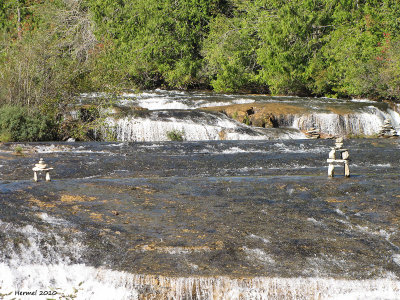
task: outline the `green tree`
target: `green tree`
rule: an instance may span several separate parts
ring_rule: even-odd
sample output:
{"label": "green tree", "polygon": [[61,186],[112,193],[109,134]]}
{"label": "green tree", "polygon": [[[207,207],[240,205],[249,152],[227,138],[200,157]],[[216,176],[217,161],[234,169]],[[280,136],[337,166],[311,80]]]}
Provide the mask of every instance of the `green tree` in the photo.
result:
{"label": "green tree", "polygon": [[289,1],[267,1],[261,2],[266,9],[261,10],[259,20],[259,35],[261,40],[261,44],[257,52],[258,56],[258,61],[262,68],[260,72],[260,80],[269,85],[272,92],[276,94],[310,94],[310,86],[312,79],[309,73],[309,69],[311,62],[318,54],[320,48],[324,42],[324,37],[332,30],[330,16],[333,8],[321,0]]}
{"label": "green tree", "polygon": [[90,54],[95,48],[97,41],[93,33],[93,23],[90,19],[88,9],[84,2],[79,0],[57,0],[59,1],[31,3],[32,5],[23,9],[29,10],[30,18],[35,25],[30,27],[15,39],[11,29],[6,39],[1,42],[2,54],[0,58],[0,99],[2,103],[17,104],[34,107],[44,103],[53,103],[69,101],[84,83],[87,75],[90,71]]}
{"label": "green tree", "polygon": [[314,90],[319,94],[333,93],[339,96],[364,96],[378,98],[382,97],[388,86],[382,78],[382,72],[386,73],[385,67],[392,34],[391,30],[397,33],[399,15],[398,6],[391,7],[391,1],[367,1],[360,3],[349,1],[335,6],[332,18],[334,29],[325,39],[326,41],[320,51],[317,59],[313,61],[311,73],[314,79]]}
{"label": "green tree", "polygon": [[207,34],[209,21],[224,5],[224,1],[218,0],[205,0],[125,1],[116,1],[98,0],[92,2],[92,8],[97,22],[103,24],[100,32],[112,40],[113,47],[109,54],[115,59],[125,72],[125,77],[141,87],[154,87],[163,84],[177,88],[186,88],[195,86],[202,83],[200,71],[202,66],[201,45]]}
{"label": "green tree", "polygon": [[261,89],[258,87],[257,76],[260,67],[257,62],[257,57],[256,52],[258,47],[259,41],[257,34],[257,22],[250,10],[255,6],[247,6],[248,2],[237,2],[231,4],[237,9],[227,15],[220,15],[214,18],[210,23],[210,31],[203,45],[203,52],[205,64],[204,71],[211,80],[211,84],[214,89],[219,92],[234,92],[242,90]]}

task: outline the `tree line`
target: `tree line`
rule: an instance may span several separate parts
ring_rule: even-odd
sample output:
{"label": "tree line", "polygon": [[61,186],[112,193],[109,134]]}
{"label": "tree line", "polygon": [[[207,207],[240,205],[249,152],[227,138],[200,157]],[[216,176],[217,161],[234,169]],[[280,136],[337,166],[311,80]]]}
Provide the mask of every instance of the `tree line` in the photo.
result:
{"label": "tree line", "polygon": [[217,92],[240,92],[339,97],[362,97],[399,100],[400,76],[400,2],[395,0],[133,0],[2,0],[0,4],[0,103],[50,110],[61,107],[81,91],[115,91],[125,88],[151,89],[159,87],[173,89],[211,89]]}

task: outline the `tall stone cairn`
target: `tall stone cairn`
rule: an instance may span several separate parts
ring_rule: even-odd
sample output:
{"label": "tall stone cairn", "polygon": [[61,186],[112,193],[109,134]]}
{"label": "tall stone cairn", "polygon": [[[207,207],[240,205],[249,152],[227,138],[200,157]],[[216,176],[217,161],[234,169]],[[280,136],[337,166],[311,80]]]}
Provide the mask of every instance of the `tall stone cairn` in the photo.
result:
{"label": "tall stone cairn", "polygon": [[[348,150],[343,148],[343,138],[339,137],[341,138],[337,138],[335,142],[335,146],[331,148],[327,161],[329,163],[328,168],[328,176],[330,177],[334,177],[334,174],[335,164],[343,164],[344,166],[344,176],[346,177],[350,177],[349,162],[349,154]],[[336,155],[337,151],[340,157],[338,159]]]}
{"label": "tall stone cairn", "polygon": [[312,127],[307,131],[305,132],[306,136],[312,139],[316,139],[320,138],[320,131],[315,128],[317,127]]}
{"label": "tall stone cairn", "polygon": [[389,119],[385,119],[383,124],[379,132],[378,131],[378,136],[381,137],[397,137],[399,136],[395,129],[392,125],[390,120]]}

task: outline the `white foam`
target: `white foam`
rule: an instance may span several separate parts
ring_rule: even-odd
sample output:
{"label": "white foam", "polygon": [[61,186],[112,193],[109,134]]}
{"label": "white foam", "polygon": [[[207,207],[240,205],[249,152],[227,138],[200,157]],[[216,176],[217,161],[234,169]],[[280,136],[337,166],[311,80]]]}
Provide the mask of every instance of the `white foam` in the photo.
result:
{"label": "white foam", "polygon": [[121,147],[125,145],[124,143],[119,143],[117,144],[108,144],[105,146],[110,147]]}
{"label": "white foam", "polygon": [[10,267],[4,263],[0,263],[0,293],[6,294],[11,293],[11,295],[1,299],[11,299],[15,298],[15,292],[40,291],[57,291],[56,295],[51,297],[47,296],[22,296],[22,299],[40,299],[55,298],[60,299],[77,297],[77,299],[102,299],[106,300],[111,299],[137,299],[138,295],[137,290],[129,285],[129,274],[122,272],[100,269],[79,264],[69,265],[62,264],[50,265],[35,265],[29,264]]}
{"label": "white foam", "polygon": [[151,110],[170,110],[174,109],[185,110],[208,107],[225,106],[233,104],[252,103],[256,101],[253,99],[232,99],[232,96],[222,95],[222,97],[226,99],[219,101],[207,100],[214,95],[198,94],[191,95],[184,92],[174,91],[157,91],[157,93],[144,92],[139,94],[131,93],[125,93],[121,96],[124,98],[119,100],[119,103],[123,105],[136,105]]}
{"label": "white foam", "polygon": [[353,102],[366,103],[375,103],[377,102],[367,99],[358,99],[352,98],[354,99],[349,100]]}
{"label": "white foam", "polygon": [[346,216],[346,218],[348,218],[345,214],[344,212],[339,209],[335,209],[335,212],[340,215],[342,216]]}
{"label": "white foam", "polygon": [[311,148],[307,149],[305,145],[306,144],[294,145],[288,145],[281,143],[275,143],[273,146],[278,150],[284,153],[325,153],[329,152],[329,148],[328,147],[320,146],[315,146]]}
{"label": "white foam", "polygon": [[69,152],[73,149],[75,148],[68,146],[56,145],[52,144],[50,145],[39,145],[34,147],[35,152],[40,153],[48,153],[65,152]]}
{"label": "white foam", "polygon": [[[0,220],[0,231],[5,232],[16,232],[28,239],[26,243],[16,245],[11,239],[4,245],[6,253],[0,251],[0,292],[2,299],[9,300],[17,298],[15,292],[44,291],[56,291],[57,295],[48,298],[62,299],[66,298],[87,299],[140,299],[157,295],[157,299],[213,299],[230,300],[247,299],[251,300],[262,299],[287,299],[291,298],[302,299],[365,299],[371,297],[375,299],[396,299],[400,292],[400,281],[392,274],[384,278],[372,280],[345,280],[319,277],[297,278],[263,277],[250,277],[232,278],[225,276],[203,276],[173,277],[158,275],[146,275],[117,271],[101,267],[97,268],[80,263],[72,263],[71,257],[79,261],[81,253],[87,250],[69,231],[70,244],[66,243],[63,239],[51,232],[41,232],[31,225],[19,227]],[[260,248],[251,248],[243,247],[243,251],[247,254],[249,261],[265,265],[272,265],[276,263],[273,257]],[[333,258],[327,257],[306,260],[310,267],[314,266],[322,271],[325,263],[345,264],[345,261],[337,261]],[[181,247],[165,247],[160,250],[173,255],[185,254],[188,249]],[[37,296],[23,296],[23,299],[43,299]],[[394,254],[393,259],[395,263],[399,262],[399,254]],[[197,270],[199,266],[191,264],[192,270]],[[52,220],[49,216],[41,215],[43,219]],[[54,239],[55,244],[51,245],[46,243]],[[199,247],[199,252],[208,250]],[[62,252],[67,251],[68,255]]]}
{"label": "white foam", "polygon": [[393,261],[398,265],[400,266],[400,254],[394,254],[392,257]]}
{"label": "white foam", "polygon": [[370,166],[377,167],[391,167],[391,164],[389,163],[385,163],[387,164],[373,164]]}
{"label": "white foam", "polygon": [[388,233],[387,231],[382,229],[376,230],[370,229],[368,226],[364,226],[356,225],[356,228],[357,230],[367,234],[372,235],[380,236],[384,238],[388,241],[389,241],[390,237],[392,234],[393,233]]}
{"label": "white foam", "polygon": [[243,153],[258,152],[262,152],[260,151],[253,151],[255,150],[251,151],[250,149],[242,149],[238,147],[232,147],[228,149],[226,149],[219,153],[226,154],[232,154]]}
{"label": "white foam", "polygon": [[[0,264],[0,292],[4,294],[17,291],[25,291],[41,289],[46,290],[53,288],[58,292],[57,299],[70,294],[80,299],[140,299],[148,294],[157,295],[158,299],[209,299],[232,300],[246,299],[250,300],[263,299],[397,299],[400,292],[400,281],[393,279],[361,280],[345,280],[313,277],[309,278],[273,278],[261,277],[236,279],[223,276],[209,277],[173,277],[149,275],[132,274],[82,265],[52,265],[48,266],[38,265],[24,265],[12,270],[4,264]],[[251,255],[259,255],[260,250],[254,249],[248,249]],[[41,299],[37,297],[25,297],[22,299]],[[15,295],[11,295],[3,299],[13,299]]]}
{"label": "white foam", "polygon": [[[222,116],[213,118],[213,124],[206,124],[200,120],[181,120],[171,117],[166,120],[154,120],[147,118],[141,118],[129,117],[116,120],[108,117],[108,129],[103,133],[105,137],[110,130],[116,135],[117,140],[122,141],[168,141],[168,132],[175,131],[181,132],[184,140],[190,141],[211,140],[220,140],[222,135],[224,140],[265,140],[269,137],[253,131],[253,134],[245,133],[241,129],[246,126]],[[249,129],[250,133],[253,130]]]}
{"label": "white foam", "polygon": [[[369,106],[361,112],[356,112],[349,114],[340,115],[332,113],[314,113],[299,115],[295,115],[291,123],[293,127],[303,130],[307,130],[312,127],[316,127],[323,133],[333,135],[361,134],[368,135],[373,135],[378,133],[385,119],[392,119],[392,116],[388,113],[380,110],[373,106]],[[394,111],[393,114],[398,114]],[[290,122],[290,120],[285,122]]]}
{"label": "white foam", "polygon": [[246,167],[242,167],[244,168],[234,169],[231,170],[237,170],[237,172],[245,172],[254,171],[261,170],[264,168],[262,167],[250,167],[252,168]]}
{"label": "white foam", "polygon": [[307,218],[307,221],[311,222],[316,225],[321,226],[322,226],[325,224],[321,221],[319,221],[314,218],[310,217],[312,218]]}
{"label": "white foam", "polygon": [[353,167],[366,167],[364,166],[370,167],[387,168],[389,168],[393,166],[389,163],[383,164],[372,164],[368,162],[364,163],[360,163],[362,162],[356,164],[352,164]]}
{"label": "white foam", "polygon": [[[385,119],[390,119],[394,127],[400,129],[400,114],[393,110],[389,109],[384,111],[375,106],[376,102],[366,99],[352,99],[351,102],[366,103],[369,105],[354,109],[352,113],[343,114],[327,113],[325,109],[327,102],[343,105],[348,105],[349,101],[340,99],[320,98],[314,98],[304,102],[299,101],[300,97],[278,97],[252,96],[248,98],[238,95],[228,95],[208,93],[191,93],[180,91],[155,90],[139,93],[123,93],[120,99],[121,104],[132,105],[137,105],[152,110],[187,110],[213,106],[224,106],[233,104],[250,103],[266,103],[270,102],[279,103],[295,103],[304,107],[309,111],[309,113],[280,116],[278,122],[281,127],[291,127],[296,129],[305,131],[312,127],[316,127],[323,133],[335,136],[340,135],[374,135],[378,133]],[[286,134],[274,138],[293,139],[302,139],[307,138],[303,133],[299,132],[296,134]],[[82,94],[81,98],[100,97],[108,96],[104,93],[94,93],[90,94]]]}
{"label": "white foam", "polygon": [[269,244],[270,242],[270,240],[254,234],[250,234],[249,237],[253,239],[259,240],[266,244]]}
{"label": "white foam", "polygon": [[192,108],[189,106],[179,101],[172,101],[168,99],[144,99],[146,100],[141,100],[138,102],[141,107],[151,110],[172,109],[182,109],[186,110]]}
{"label": "white foam", "polygon": [[238,100],[233,100],[232,103],[237,104],[244,104],[249,103],[253,103],[256,101],[253,99],[236,99]]}
{"label": "white foam", "polygon": [[70,223],[63,219],[57,218],[50,216],[46,213],[43,212],[38,214],[38,217],[44,221],[50,224],[57,225],[70,225],[68,224]]}
{"label": "white foam", "polygon": [[388,113],[390,116],[389,120],[390,120],[393,127],[397,129],[400,129],[400,114],[394,110],[388,109]]}
{"label": "white foam", "polygon": [[244,252],[248,255],[248,259],[251,261],[253,261],[255,259],[264,263],[270,264],[274,264],[275,262],[275,261],[272,256],[266,253],[265,252],[264,250],[257,248],[251,249],[244,246],[243,248]]}
{"label": "white foam", "polygon": [[318,167],[320,166],[299,165],[301,164],[294,163],[292,164],[282,164],[278,166],[269,166],[268,169],[280,170],[293,169],[311,169],[320,168]]}
{"label": "white foam", "polygon": [[53,144],[49,145],[40,145],[36,146],[33,148],[35,152],[40,153],[62,153],[66,152],[71,153],[79,153],[86,154],[84,153],[97,154],[103,154],[105,153],[110,155],[114,155],[112,152],[108,151],[101,150],[101,151],[92,150],[88,150],[83,147],[84,146],[74,147],[70,146],[56,145]]}

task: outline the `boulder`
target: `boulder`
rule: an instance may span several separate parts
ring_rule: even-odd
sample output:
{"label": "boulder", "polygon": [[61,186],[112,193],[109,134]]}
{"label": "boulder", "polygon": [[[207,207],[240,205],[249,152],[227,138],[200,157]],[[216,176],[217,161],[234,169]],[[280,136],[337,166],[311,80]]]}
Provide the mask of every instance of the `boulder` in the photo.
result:
{"label": "boulder", "polygon": [[221,106],[201,108],[201,110],[217,112],[223,113],[229,117],[235,119],[236,121],[257,127],[263,127],[267,128],[278,127],[278,120],[280,116],[287,115],[292,115],[297,114],[306,113],[305,109],[299,106],[279,103],[249,103],[245,104],[236,104],[225,106]]}

